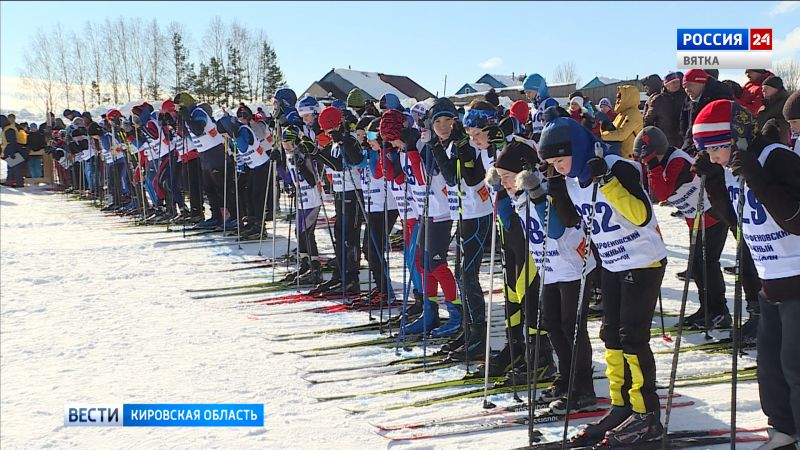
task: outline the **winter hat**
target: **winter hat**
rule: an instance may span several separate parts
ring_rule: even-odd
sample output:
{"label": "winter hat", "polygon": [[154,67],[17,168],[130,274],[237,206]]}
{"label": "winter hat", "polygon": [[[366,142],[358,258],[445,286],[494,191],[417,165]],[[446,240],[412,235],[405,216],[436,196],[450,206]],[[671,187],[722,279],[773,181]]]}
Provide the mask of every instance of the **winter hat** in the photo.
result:
{"label": "winter hat", "polygon": [[796,91],[790,95],[784,105],[783,109],[783,113],[784,117],[787,121],[790,120],[800,119],[800,91]]}
{"label": "winter hat", "polygon": [[320,127],[323,131],[327,131],[336,129],[340,126],[343,116],[343,114],[341,110],[333,106],[326,106],[320,113],[318,119],[318,123]]}
{"label": "winter hat", "polygon": [[246,105],[242,105],[237,109],[236,114],[237,118],[241,118],[247,120],[251,120],[253,116],[252,110],[247,106]]}
{"label": "winter hat", "polygon": [[683,81],[683,86],[685,87],[687,83],[693,82],[695,83],[706,84],[709,77],[708,73],[701,69],[690,69],[685,75]]}
{"label": "winter hat", "polygon": [[411,111],[412,114],[416,115],[421,118],[424,118],[428,110],[428,109],[427,105],[423,102],[417,102],[412,106]]}
{"label": "winter hat", "polygon": [[634,152],[641,156],[654,152],[658,155],[663,155],[667,152],[669,145],[666,135],[659,128],[652,126],[647,126],[642,129],[635,138],[634,145]]}
{"label": "winter hat", "polygon": [[574,98],[579,97],[582,99],[584,98],[584,93],[583,95],[582,91],[578,90],[579,91],[575,91],[569,94],[568,99],[571,100]]}
{"label": "winter hat", "polygon": [[490,88],[489,91],[484,94],[484,97],[485,101],[489,103],[495,107],[499,106],[499,99],[498,95],[494,89],[495,88]]}
{"label": "winter hat", "polygon": [[772,76],[768,78],[763,82],[763,85],[772,87],[779,90],[783,90],[784,88],[783,80],[780,77],[776,76]]}
{"label": "winter hat", "polygon": [[534,168],[538,159],[536,154],[533,148],[519,141],[512,141],[507,143],[501,152],[497,156],[494,166],[497,168],[507,170],[516,173],[521,172],[526,165],[530,168]]}
{"label": "winter hat", "polygon": [[65,109],[62,114],[64,118],[68,118],[69,115],[73,115],[73,111],[69,109]]}
{"label": "winter hat", "polygon": [[296,108],[298,112],[301,116],[303,115],[314,114],[319,112],[319,102],[312,96],[306,93],[297,103]]}
{"label": "winter hat", "polygon": [[175,103],[170,99],[168,99],[164,101],[163,100],[160,110],[162,113],[175,112]]}
{"label": "winter hat", "polygon": [[495,107],[490,103],[486,101],[473,101],[470,105],[470,109],[465,114],[463,121],[464,127],[469,128],[483,128],[497,123],[497,115]]}
{"label": "winter hat", "polygon": [[391,141],[401,139],[401,132],[403,125],[404,117],[399,111],[392,109],[387,109],[382,115],[380,121],[380,135],[384,141]]}
{"label": "winter hat", "polygon": [[517,100],[510,105],[509,111],[509,115],[514,118],[521,123],[525,123],[529,120],[530,114],[530,109],[529,104],[522,100]]}
{"label": "winter hat", "polygon": [[598,105],[598,109],[601,106],[605,105],[606,106],[613,109],[613,106],[608,98],[603,98],[599,101]]}
{"label": "winter hat", "polygon": [[373,118],[373,119],[367,126],[365,130],[365,131],[370,132],[379,132],[380,130],[380,126],[381,118]]}
{"label": "winter hat", "polygon": [[574,103],[580,105],[578,106],[583,107],[584,103],[584,101],[583,97],[579,96],[576,96],[570,99],[570,103]]}
{"label": "winter hat", "polygon": [[591,158],[607,154],[607,149],[588,129],[578,122],[566,117],[558,117],[545,126],[539,142],[539,155],[541,159],[565,156],[572,156],[572,167],[567,176],[572,177],[578,177],[582,183],[591,179],[587,162]]}
{"label": "winter hat", "polygon": [[538,91],[538,97],[543,98],[548,98],[548,90],[547,85],[545,80],[540,74],[535,73],[526,77],[523,83],[523,91]]}
{"label": "winter hat", "polygon": [[659,75],[655,74],[651,74],[642,80],[642,84],[647,87],[649,87],[651,92],[656,92],[660,89],[663,84],[661,79]]}
{"label": "winter hat", "polygon": [[732,101],[726,100],[716,100],[705,106],[698,114],[695,119],[692,129],[693,139],[698,150],[702,150],[731,144],[732,140],[731,126],[732,112]]}
{"label": "winter hat", "polygon": [[187,108],[196,103],[196,99],[188,93],[184,92],[181,92],[174,97],[173,102],[179,105],[184,108]]}
{"label": "winter hat", "polygon": [[348,94],[346,100],[346,106],[354,108],[363,108],[366,103],[365,99],[364,94],[359,88],[352,88]]}
{"label": "winter hat", "polygon": [[85,121],[83,117],[77,116],[79,117],[75,117],[72,121],[72,124],[73,128],[81,128],[85,127]]}
{"label": "winter hat", "polygon": [[337,99],[332,102],[331,105],[332,106],[342,111],[343,111],[348,108],[347,107],[345,102]]}
{"label": "winter hat", "polygon": [[429,113],[431,122],[435,121],[439,116],[455,117],[459,116],[457,110],[453,103],[447,98],[442,97],[435,100],[433,106],[430,108]]}
{"label": "winter hat", "polygon": [[717,69],[704,69],[704,70],[709,76],[714,78],[717,79],[719,78],[719,70]]}
{"label": "winter hat", "polygon": [[273,97],[279,101],[283,106],[289,107],[295,105],[297,102],[297,96],[293,90],[289,88],[278,88]]}
{"label": "winter hat", "polygon": [[668,72],[663,81],[664,86],[665,85],[670,82],[677,79],[679,80],[680,78],[679,72],[675,72],[669,71],[671,72]]}
{"label": "winter hat", "polygon": [[399,99],[396,94],[390,93],[386,93],[380,98],[378,108],[381,110],[394,109],[399,110],[403,109]]}
{"label": "winter hat", "polygon": [[745,69],[745,74],[749,73],[747,72],[752,72],[760,74],[764,74],[768,71],[765,69]]}

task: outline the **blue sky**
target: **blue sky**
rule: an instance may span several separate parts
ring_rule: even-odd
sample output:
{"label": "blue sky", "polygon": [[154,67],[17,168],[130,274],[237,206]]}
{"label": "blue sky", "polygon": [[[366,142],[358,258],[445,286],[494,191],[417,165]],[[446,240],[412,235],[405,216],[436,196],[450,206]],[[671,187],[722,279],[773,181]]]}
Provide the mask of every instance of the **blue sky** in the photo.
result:
{"label": "blue sky", "polygon": [[0,3],[0,76],[18,76],[26,63],[25,52],[38,26],[48,29],[59,23],[67,30],[81,31],[87,18],[97,22],[118,16],[156,18],[163,24],[178,20],[190,31],[191,51],[196,52],[209,20],[217,14],[227,21],[235,17],[246,27],[264,29],[270,37],[290,86],[300,93],[334,66],[409,76],[429,90],[441,93],[444,76],[448,75],[447,94],[487,72],[503,74],[539,72],[548,79],[558,63],[573,60],[584,83],[596,75],[625,78],[674,69],[676,28],[773,28],[775,39],[785,40],[785,51],[774,59],[800,58],[800,2],[566,2],[562,3],[520,2],[222,2],[4,2]]}

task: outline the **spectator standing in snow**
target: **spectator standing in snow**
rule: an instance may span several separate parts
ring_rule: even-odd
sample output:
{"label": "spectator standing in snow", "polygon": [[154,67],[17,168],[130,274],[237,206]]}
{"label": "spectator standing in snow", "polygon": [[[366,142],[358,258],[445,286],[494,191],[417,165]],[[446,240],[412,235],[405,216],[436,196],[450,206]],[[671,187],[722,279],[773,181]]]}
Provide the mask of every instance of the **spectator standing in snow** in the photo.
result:
{"label": "spectator standing in snow", "polygon": [[757,116],[757,120],[760,127],[766,127],[766,130],[774,130],[770,135],[771,138],[785,145],[789,143],[790,132],[788,123],[783,116],[783,108],[789,97],[789,94],[783,85],[783,81],[780,77],[774,76],[767,79],[762,85],[763,99],[762,105],[759,109]]}
{"label": "spectator standing in snow", "polygon": [[664,79],[661,91],[648,98],[649,109],[647,106],[644,115],[644,126],[654,126],[660,129],[666,136],[670,146],[680,148],[683,143],[683,136],[680,131],[680,122],[681,114],[687,99],[686,94],[681,88],[681,81],[682,75],[678,72],[669,72]]}
{"label": "spectator standing in snow", "polygon": [[663,85],[663,83],[659,75],[655,74],[651,74],[642,80],[642,83],[644,87],[645,93],[648,97],[645,103],[643,113],[646,116],[650,108],[651,108],[654,97],[660,93]]}
{"label": "spectator standing in snow", "polygon": [[732,100],[732,93],[730,89],[701,69],[691,69],[685,75],[682,83],[685,91],[688,97],[681,116],[681,133],[684,137],[684,141],[681,148],[691,154],[695,153],[693,149],[694,145],[692,134],[692,126],[697,115],[705,106],[715,100],[723,99]]}
{"label": "spectator standing in snow", "polygon": [[618,147],[620,156],[627,159],[632,159],[633,151],[633,145],[635,137],[643,127],[643,117],[638,107],[640,94],[638,89],[631,85],[624,85],[617,88],[616,102],[614,108],[618,115],[613,121],[614,130],[601,132],[601,137],[603,141],[612,144],[612,147]]}
{"label": "spectator standing in snow", "polygon": [[745,74],[749,81],[742,87],[742,91],[735,100],[750,111],[754,116],[757,115],[763,103],[763,97],[762,87],[764,82],[775,74],[765,69],[746,69]]}

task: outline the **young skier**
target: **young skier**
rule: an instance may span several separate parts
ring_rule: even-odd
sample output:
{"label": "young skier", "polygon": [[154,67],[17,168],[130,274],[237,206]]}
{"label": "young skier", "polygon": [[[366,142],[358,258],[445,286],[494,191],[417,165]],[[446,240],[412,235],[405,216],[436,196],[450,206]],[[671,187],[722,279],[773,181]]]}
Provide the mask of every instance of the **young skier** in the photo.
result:
{"label": "young skier", "polygon": [[322,273],[315,233],[316,225],[322,201],[320,188],[315,175],[312,156],[316,150],[316,145],[309,137],[303,137],[299,129],[295,126],[289,126],[283,130],[281,143],[286,155],[286,165],[289,175],[293,181],[298,199],[298,212],[296,220],[296,235],[298,252],[300,257],[300,268],[286,276],[282,281],[296,282],[302,285],[314,285],[322,283]]}
{"label": "young skier", "polygon": [[761,313],[758,331],[758,379],[762,410],[768,418],[770,441],[758,448],[765,450],[797,447],[800,430],[800,352],[797,345],[800,340],[800,330],[797,326],[800,317],[800,213],[800,157],[784,145],[759,134],[753,127],[753,119],[745,109],[731,100],[716,100],[704,107],[695,118],[692,130],[694,143],[700,152],[694,167],[697,173],[706,176],[706,189],[714,208],[720,212],[725,222],[733,228],[741,228],[741,236],[749,249],[762,284],[759,300]]}
{"label": "young skier", "polygon": [[642,172],[639,164],[608,153],[605,147],[587,129],[571,119],[559,117],[545,125],[539,144],[539,156],[567,178],[562,190],[554,185],[549,188],[553,201],[566,214],[561,218],[566,227],[576,226],[581,219],[591,228],[591,235],[602,261],[603,324],[600,333],[606,347],[606,359],[612,408],[603,418],[586,426],[577,437],[578,441],[590,443],[604,439],[607,445],[624,445],[657,438],[662,434],[659,399],[656,390],[656,371],[654,357],[649,345],[651,323],[666,265],[666,252],[649,198],[642,185]]}
{"label": "young skier", "polygon": [[[706,195],[700,191],[700,179],[690,171],[695,159],[681,150],[670,146],[666,136],[659,128],[647,126],[637,135],[634,144],[634,153],[639,155],[642,164],[647,168],[650,190],[658,201],[666,201],[679,210],[691,230],[695,219],[699,195]],[[707,312],[709,328],[729,328],[732,322],[725,299],[725,286],[719,261],[726,239],[727,227],[711,214],[711,203],[704,200],[704,210],[701,222],[704,251],[695,251],[693,263],[693,277],[698,289],[700,304],[700,308],[694,313],[685,318],[684,325],[697,328],[704,328]]]}

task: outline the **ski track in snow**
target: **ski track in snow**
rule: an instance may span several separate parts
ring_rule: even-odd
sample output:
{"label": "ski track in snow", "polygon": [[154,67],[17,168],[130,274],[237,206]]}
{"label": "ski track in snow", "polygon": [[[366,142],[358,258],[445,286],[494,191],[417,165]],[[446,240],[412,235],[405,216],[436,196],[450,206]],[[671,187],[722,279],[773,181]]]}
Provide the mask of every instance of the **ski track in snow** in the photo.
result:
{"label": "ski track in snow", "polygon": [[[348,366],[396,359],[393,350],[371,347],[332,352],[330,356],[308,358],[284,352],[375,338],[377,332],[290,341],[268,340],[268,336],[367,323],[367,313],[319,314],[296,311],[332,302],[267,306],[240,302],[282,295],[293,291],[196,300],[185,289],[271,281],[273,269],[258,269],[227,273],[218,272],[235,266],[228,263],[256,256],[258,244],[220,246],[176,251],[163,251],[188,245],[161,242],[180,239],[180,233],[162,233],[158,227],[143,229],[154,233],[131,234],[144,228],[126,227],[122,218],[105,216],[86,202],[68,201],[65,196],[37,189],[18,190],[2,187],[0,204],[1,272],[0,388],[3,416],[0,439],[6,448],[158,448],[510,448],[526,444],[526,427],[419,441],[388,443],[369,423],[401,423],[482,410],[480,397],[429,407],[350,414],[341,407],[379,407],[430,398],[476,386],[318,402],[314,397],[373,391],[458,378],[464,370],[458,366],[425,374],[384,375],[375,370],[308,375],[315,378],[364,374],[361,380],[311,385],[301,378],[307,369]],[[70,402],[107,403],[265,403],[265,428],[64,428],[63,407]],[[694,401],[696,405],[673,410],[670,429],[727,428],[730,416],[730,384],[676,389],[683,401]],[[674,275],[685,269],[689,235],[684,220],[670,217],[671,208],[655,207],[670,257],[662,289],[664,309],[678,312],[683,284]],[[730,355],[689,352],[681,355],[677,376],[730,370]],[[738,426],[759,427],[767,424],[759,405],[756,381],[739,382]],[[590,323],[596,375],[605,370],[598,320]],[[672,355],[656,355],[659,385],[667,383]],[[393,253],[390,265],[398,292],[402,292],[401,253]],[[492,314],[498,333],[502,328],[502,295],[496,295]],[[537,427],[549,439],[559,438],[563,423]],[[722,259],[723,266],[733,264],[735,242],[729,237]],[[319,231],[318,240],[323,255],[332,253],[328,234]],[[704,343],[703,334],[684,335],[683,346]],[[754,350],[738,362],[740,367],[755,366]],[[654,351],[672,348],[656,336],[650,341]],[[596,380],[597,395],[607,396],[607,380]],[[687,315],[698,307],[693,283]],[[512,403],[509,395],[491,397],[499,406]],[[732,311],[733,279],[726,275],[729,303]],[[286,253],[286,238],[277,240],[276,254]],[[488,266],[484,264],[482,286],[489,290]],[[280,222],[277,235],[286,237],[287,222]],[[265,257],[271,256],[271,239],[262,248]],[[498,265],[494,289],[500,289],[500,269]],[[422,355],[418,347],[402,356]],[[571,434],[584,421],[571,422]],[[503,339],[494,339],[492,347],[499,348]],[[758,444],[740,444],[737,448],[753,448]],[[668,327],[677,319],[666,318]]]}

